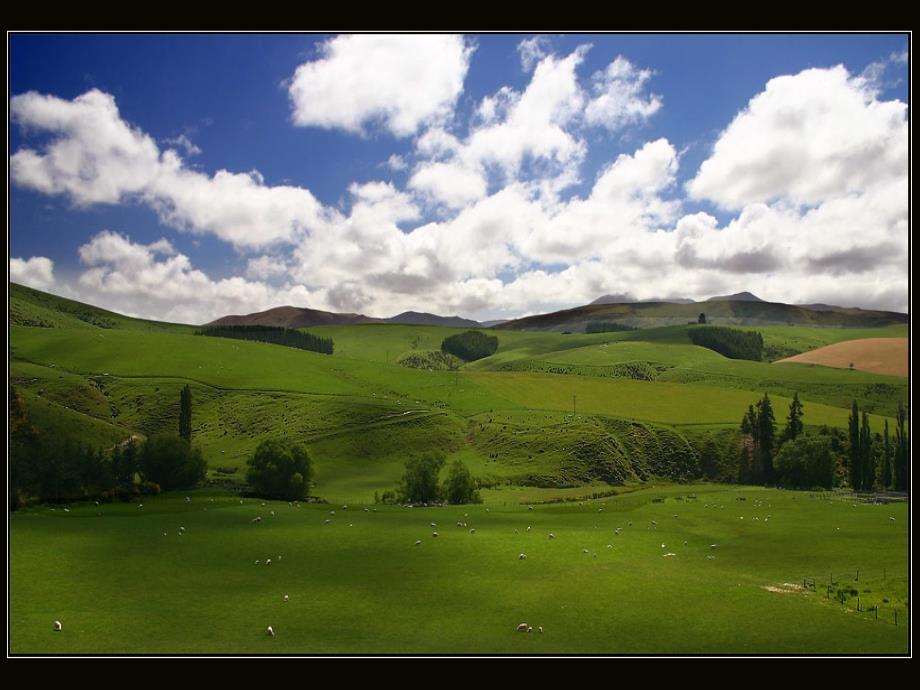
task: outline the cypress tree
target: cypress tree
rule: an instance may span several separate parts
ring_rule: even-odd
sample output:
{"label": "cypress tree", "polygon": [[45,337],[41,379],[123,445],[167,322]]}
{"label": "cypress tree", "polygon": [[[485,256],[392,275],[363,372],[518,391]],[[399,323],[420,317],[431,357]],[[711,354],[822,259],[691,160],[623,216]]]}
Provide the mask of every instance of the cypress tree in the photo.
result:
{"label": "cypress tree", "polygon": [[859,438],[859,447],[861,474],[862,479],[861,484],[862,490],[866,491],[870,491],[874,488],[875,474],[875,466],[869,422],[867,413],[863,410],[862,415],[862,425]]}
{"label": "cypress tree", "polygon": [[758,437],[760,448],[760,455],[764,481],[769,485],[773,480],[773,454],[775,430],[775,420],[771,403],[766,392],[759,405],[758,422]]}
{"label": "cypress tree", "polygon": [[888,419],[885,420],[883,443],[883,454],[882,475],[881,480],[883,489],[890,489],[892,486],[892,449],[890,441]]}
{"label": "cypress tree", "polygon": [[801,420],[803,415],[803,407],[796,392],[790,406],[789,413],[787,417],[787,423],[782,438],[783,442],[796,439],[803,431],[804,426]]}
{"label": "cypress tree", "polygon": [[897,415],[897,425],[895,433],[896,440],[895,461],[895,488],[899,491],[907,491],[908,485],[908,439],[904,427],[904,423],[906,419],[906,413],[904,409],[903,404],[899,403]]}
{"label": "cypress tree", "polygon": [[851,414],[849,420],[849,476],[851,488],[855,491],[861,490],[861,477],[859,435],[859,416],[858,407],[855,399],[852,404]]}

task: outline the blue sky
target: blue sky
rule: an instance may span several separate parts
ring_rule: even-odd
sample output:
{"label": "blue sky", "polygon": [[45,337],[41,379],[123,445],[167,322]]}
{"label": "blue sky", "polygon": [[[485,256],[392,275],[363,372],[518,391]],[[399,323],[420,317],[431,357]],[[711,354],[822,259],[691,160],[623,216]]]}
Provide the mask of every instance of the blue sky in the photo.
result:
{"label": "blue sky", "polygon": [[581,304],[607,292],[639,299],[670,296],[700,298],[751,289],[766,299],[907,310],[907,222],[908,38],[904,35],[469,35],[465,36],[189,35],[14,35],[10,37],[10,278],[137,315],[193,322],[285,304],[386,316],[408,308],[494,319]]}

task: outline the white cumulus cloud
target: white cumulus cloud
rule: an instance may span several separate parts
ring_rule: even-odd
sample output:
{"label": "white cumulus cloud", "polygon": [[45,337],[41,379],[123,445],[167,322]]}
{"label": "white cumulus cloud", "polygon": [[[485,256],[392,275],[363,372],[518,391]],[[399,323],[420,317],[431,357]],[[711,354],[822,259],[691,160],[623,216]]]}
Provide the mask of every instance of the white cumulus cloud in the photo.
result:
{"label": "white cumulus cloud", "polygon": [[764,91],[752,98],[746,109],[739,113],[718,139],[710,156],[686,187],[693,198],[711,200],[725,209],[739,210],[747,204],[783,200],[796,204],[813,205],[842,196],[861,193],[873,186],[906,177],[909,151],[907,105],[899,101],[879,101],[866,79],[851,76],[843,65],[828,69],[808,69],[798,74],[776,77],[768,82]]}
{"label": "white cumulus cloud", "polygon": [[450,114],[461,92],[473,49],[462,36],[438,34],[420,35],[361,34],[337,36],[321,45],[321,58],[299,65],[288,88],[296,125],[340,129],[363,134],[370,125],[378,123],[397,137],[411,136],[424,124],[444,119]]}
{"label": "white cumulus cloud", "polygon": [[11,258],[9,265],[10,281],[37,289],[47,291],[53,289],[55,285],[55,280],[53,270],[54,266],[52,261],[47,257],[35,256],[26,260],[19,258]]}

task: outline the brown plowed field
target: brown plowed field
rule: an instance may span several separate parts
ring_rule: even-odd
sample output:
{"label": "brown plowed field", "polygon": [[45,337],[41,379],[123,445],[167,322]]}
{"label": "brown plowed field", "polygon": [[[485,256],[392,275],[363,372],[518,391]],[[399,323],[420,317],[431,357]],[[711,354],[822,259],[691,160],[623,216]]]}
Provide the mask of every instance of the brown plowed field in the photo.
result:
{"label": "brown plowed field", "polygon": [[849,368],[851,364],[854,369],[875,373],[908,377],[909,352],[908,338],[869,338],[840,342],[800,354],[780,361],[782,362],[806,363],[841,368]]}

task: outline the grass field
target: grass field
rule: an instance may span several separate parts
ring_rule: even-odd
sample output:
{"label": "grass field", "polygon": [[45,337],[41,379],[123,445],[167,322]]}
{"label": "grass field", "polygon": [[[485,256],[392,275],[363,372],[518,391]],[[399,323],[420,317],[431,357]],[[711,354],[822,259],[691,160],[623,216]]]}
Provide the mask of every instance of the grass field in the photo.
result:
{"label": "grass field", "polygon": [[[132,504],[27,509],[12,515],[11,652],[16,653],[226,652],[231,653],[652,653],[907,653],[907,505],[871,505],[813,494],[744,487],[666,485],[644,488],[600,501],[540,506],[502,505],[502,491],[479,507],[421,508],[302,505],[240,500],[220,493],[169,494]],[[862,609],[878,605],[880,614],[856,612],[855,595],[839,603],[835,589],[857,590]],[[798,591],[804,577],[816,578],[817,592]],[[521,621],[534,627],[532,634],[514,631]],[[52,621],[61,620],[63,631],[52,632]],[[249,523],[254,515],[265,516],[262,524]],[[838,583],[828,598],[830,576]]]}

